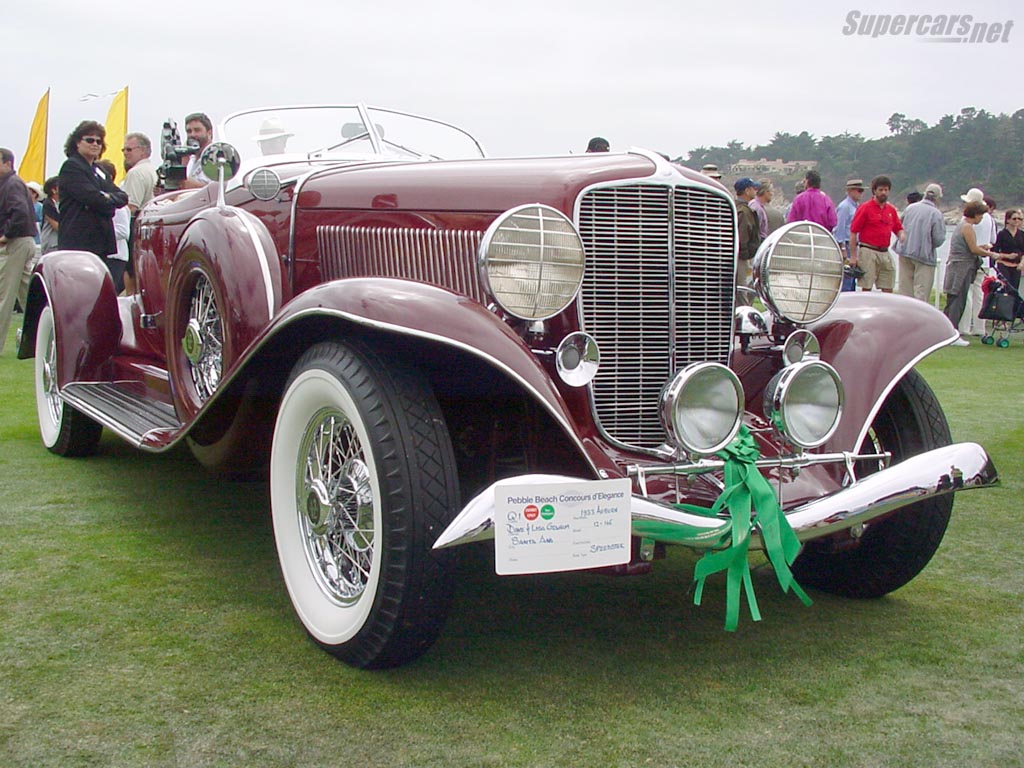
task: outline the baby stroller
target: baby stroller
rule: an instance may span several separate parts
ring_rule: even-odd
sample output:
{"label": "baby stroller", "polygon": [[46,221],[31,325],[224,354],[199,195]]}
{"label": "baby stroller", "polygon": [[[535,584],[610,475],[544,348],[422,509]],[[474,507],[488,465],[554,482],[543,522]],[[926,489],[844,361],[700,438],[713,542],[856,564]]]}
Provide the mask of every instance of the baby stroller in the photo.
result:
{"label": "baby stroller", "polygon": [[983,280],[982,285],[983,297],[982,308],[978,315],[980,319],[992,321],[992,335],[985,334],[981,340],[983,344],[1006,348],[1010,343],[1009,334],[1021,331],[1024,318],[1024,300],[1017,289],[1000,275],[990,275]]}

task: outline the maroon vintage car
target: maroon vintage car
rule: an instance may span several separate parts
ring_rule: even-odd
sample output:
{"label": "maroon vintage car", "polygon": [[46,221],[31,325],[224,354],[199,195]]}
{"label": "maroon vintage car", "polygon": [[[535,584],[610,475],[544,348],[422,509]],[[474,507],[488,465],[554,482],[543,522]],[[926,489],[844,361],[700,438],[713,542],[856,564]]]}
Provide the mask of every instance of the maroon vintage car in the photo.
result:
{"label": "maroon vintage car", "polygon": [[399,112],[356,105],[254,110],[231,115],[201,159],[207,174],[224,181],[159,196],[141,212],[137,233],[135,294],[118,297],[103,263],[89,253],[57,250],[42,259],[33,278],[18,355],[33,358],[42,442],[59,456],[90,454],[104,426],[145,452],[162,452],[185,440],[201,464],[225,473],[269,476],[273,525],[284,580],[301,623],[318,644],[353,665],[376,667],[404,664],[427,650],[443,625],[453,591],[453,556],[463,544],[489,540],[500,574],[598,568],[608,573],[643,573],[670,543],[745,558],[747,548],[787,549],[773,560],[781,580],[855,597],[876,597],[903,586],[925,566],[943,538],[955,491],[996,483],[996,473],[980,445],[952,443],[941,407],[913,365],[958,336],[941,314],[922,302],[891,295],[840,292],[843,261],[829,232],[805,221],[773,232],[754,261],[755,291],[736,287],[736,220],[733,200],[719,184],[646,151],[537,158],[487,159],[473,137],[447,124]]}

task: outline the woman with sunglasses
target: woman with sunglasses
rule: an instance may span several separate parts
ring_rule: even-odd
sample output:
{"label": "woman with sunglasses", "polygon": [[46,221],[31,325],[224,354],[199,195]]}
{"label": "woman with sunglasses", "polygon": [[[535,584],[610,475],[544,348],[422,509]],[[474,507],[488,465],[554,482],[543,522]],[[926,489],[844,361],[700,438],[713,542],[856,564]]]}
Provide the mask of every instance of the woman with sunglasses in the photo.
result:
{"label": "woman with sunglasses", "polygon": [[63,249],[91,251],[102,259],[117,250],[112,216],[116,209],[127,205],[127,195],[113,184],[95,165],[105,149],[105,129],[100,123],[93,121],[82,121],[69,136],[64,147],[67,159],[62,166],[58,177],[60,221],[58,248]]}
{"label": "woman with sunglasses", "polygon": [[996,268],[1000,276],[1012,285],[1016,291],[1020,288],[1022,257],[1024,253],[1024,213],[1019,209],[1011,209],[1006,212],[1004,220],[1004,229],[998,233],[992,252],[999,255],[996,261]]}

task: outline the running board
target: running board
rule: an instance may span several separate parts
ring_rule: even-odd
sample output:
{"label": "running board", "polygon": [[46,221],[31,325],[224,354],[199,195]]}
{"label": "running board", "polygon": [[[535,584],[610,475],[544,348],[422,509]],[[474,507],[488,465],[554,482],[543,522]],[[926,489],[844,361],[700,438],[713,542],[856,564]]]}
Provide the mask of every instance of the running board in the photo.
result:
{"label": "running board", "polygon": [[154,401],[138,393],[140,386],[137,382],[105,382],[91,383],[75,382],[67,385],[60,391],[60,395],[68,404],[114,432],[138,448],[156,450],[163,449],[182,428],[172,405]]}

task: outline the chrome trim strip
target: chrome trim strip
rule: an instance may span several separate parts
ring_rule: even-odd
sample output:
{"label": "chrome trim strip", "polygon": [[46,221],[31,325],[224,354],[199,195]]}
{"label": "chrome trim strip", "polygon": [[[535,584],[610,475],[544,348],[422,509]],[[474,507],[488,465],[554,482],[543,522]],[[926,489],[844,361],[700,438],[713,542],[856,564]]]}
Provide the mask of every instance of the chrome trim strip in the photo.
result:
{"label": "chrome trim strip", "polygon": [[[916,502],[957,491],[990,486],[998,483],[998,473],[984,449],[976,443],[961,443],[928,451],[864,478],[843,489],[787,512],[787,518],[801,541],[812,540],[862,524]],[[634,495],[631,501],[632,521],[652,521],[687,528],[687,546],[702,549],[716,546],[720,541],[716,533],[725,520],[687,513],[672,506]],[[495,483],[472,500],[438,538],[433,546],[437,549],[493,539],[495,514]],[[557,482],[584,482],[584,479],[550,475],[524,475],[499,481],[527,484]],[[764,548],[760,536],[755,533],[750,541],[754,549]]]}
{"label": "chrome trim strip", "polygon": [[959,334],[954,327],[952,335],[947,339],[923,350],[909,360],[907,364],[894,376],[880,393],[878,398],[867,414],[856,441],[850,450],[855,450],[864,444],[867,434],[877,414],[888,396],[902,378],[923,359],[934,352],[951,344],[959,338]]}
{"label": "chrome trim strip", "polygon": [[250,214],[242,209],[231,206],[230,208],[243,212],[239,217],[247,231],[253,244],[257,251],[264,284],[267,302],[268,318],[273,318],[275,314],[273,288],[267,255],[260,238],[249,218]]}

